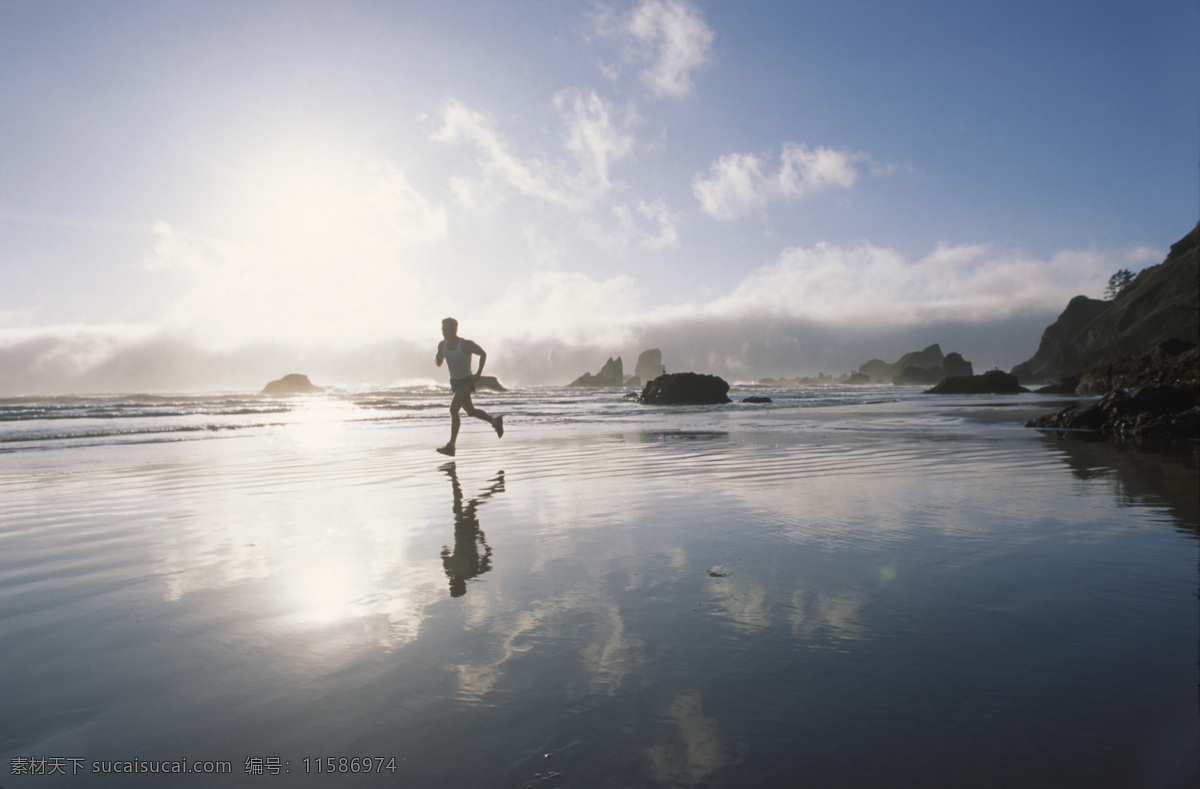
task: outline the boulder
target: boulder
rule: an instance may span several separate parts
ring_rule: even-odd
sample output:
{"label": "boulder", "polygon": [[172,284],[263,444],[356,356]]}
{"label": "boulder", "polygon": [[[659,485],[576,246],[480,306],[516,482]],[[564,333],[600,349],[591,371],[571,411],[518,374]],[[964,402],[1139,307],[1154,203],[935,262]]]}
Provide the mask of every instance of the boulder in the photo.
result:
{"label": "boulder", "polygon": [[1070,407],[1029,421],[1026,426],[1047,429],[1096,431],[1108,436],[1137,438],[1150,437],[1200,439],[1200,349],[1185,341],[1164,343],[1150,353],[1116,360],[1082,374],[1070,392],[1093,393],[1111,387],[1098,402]]}
{"label": "boulder", "polygon": [[728,396],[729,384],[718,376],[685,372],[686,373],[663,374],[646,384],[638,399],[638,403],[654,405],[688,405],[721,404],[732,402]]}
{"label": "boulder", "polygon": [[490,376],[481,376],[475,383],[476,389],[482,391],[489,391],[504,392],[508,390],[503,387],[496,377]]}
{"label": "boulder", "polygon": [[633,375],[638,379],[640,385],[647,383],[666,372],[662,362],[662,355],[660,349],[648,349],[639,355]]}
{"label": "boulder", "polygon": [[614,359],[610,358],[596,375],[585,373],[568,385],[574,387],[621,387],[624,383],[623,364],[620,356]]}
{"label": "boulder", "polygon": [[932,388],[925,392],[929,394],[1016,394],[1030,391],[1020,385],[1016,376],[999,370],[991,370],[981,375],[946,378]]}
{"label": "boulder", "polygon": [[282,378],[268,383],[259,394],[264,395],[284,396],[289,395],[319,393],[325,391],[323,387],[312,384],[307,375],[299,374],[288,374]]}
{"label": "boulder", "polygon": [[1096,431],[1109,436],[1140,438],[1147,437],[1167,437],[1200,440],[1200,387],[1195,384],[1176,385],[1168,384],[1156,384],[1129,390],[1119,390],[1107,394],[1096,403],[1074,406],[1028,421],[1026,426],[1044,429],[1056,429]]}
{"label": "boulder", "polygon": [[864,385],[873,383],[871,377],[867,374],[860,372],[856,372],[848,377],[844,383],[852,385]]}
{"label": "boulder", "polygon": [[750,396],[742,399],[741,402],[746,403],[758,404],[771,403],[773,402],[770,397],[762,396]]}

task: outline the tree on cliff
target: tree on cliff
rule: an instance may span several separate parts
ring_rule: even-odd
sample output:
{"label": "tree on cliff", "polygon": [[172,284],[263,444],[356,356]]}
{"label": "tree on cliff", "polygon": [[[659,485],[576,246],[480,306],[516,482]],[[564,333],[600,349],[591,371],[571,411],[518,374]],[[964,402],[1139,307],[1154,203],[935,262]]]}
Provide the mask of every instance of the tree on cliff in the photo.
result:
{"label": "tree on cliff", "polygon": [[1134,273],[1127,269],[1121,269],[1110,277],[1104,294],[1106,299],[1113,299],[1120,295],[1133,281],[1135,277]]}

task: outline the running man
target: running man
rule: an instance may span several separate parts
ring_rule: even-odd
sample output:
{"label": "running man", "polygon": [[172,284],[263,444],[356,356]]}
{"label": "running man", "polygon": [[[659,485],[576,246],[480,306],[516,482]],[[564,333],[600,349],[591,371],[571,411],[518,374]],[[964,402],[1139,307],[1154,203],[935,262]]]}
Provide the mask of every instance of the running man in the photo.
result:
{"label": "running man", "polygon": [[[451,387],[453,394],[450,405],[451,421],[451,435],[450,442],[436,451],[453,457],[461,422],[459,411],[464,409],[468,415],[485,421],[492,425],[499,438],[504,434],[503,417],[492,417],[474,406],[471,399],[475,383],[482,375],[487,356],[485,351],[474,342],[457,336],[458,322],[453,318],[447,318],[442,321],[443,342],[439,343],[435,361],[439,368],[445,360],[449,369]],[[471,355],[478,355],[480,359],[477,372],[471,373]]]}

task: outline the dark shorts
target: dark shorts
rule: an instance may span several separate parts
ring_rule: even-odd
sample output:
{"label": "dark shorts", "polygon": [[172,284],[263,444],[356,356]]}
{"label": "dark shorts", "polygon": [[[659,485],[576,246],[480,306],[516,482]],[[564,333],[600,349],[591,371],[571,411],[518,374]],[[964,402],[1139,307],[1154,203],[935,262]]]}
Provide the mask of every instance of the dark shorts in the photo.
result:
{"label": "dark shorts", "polygon": [[465,393],[469,394],[475,392],[474,377],[466,377],[468,378],[454,379],[450,379],[450,387],[455,395]]}

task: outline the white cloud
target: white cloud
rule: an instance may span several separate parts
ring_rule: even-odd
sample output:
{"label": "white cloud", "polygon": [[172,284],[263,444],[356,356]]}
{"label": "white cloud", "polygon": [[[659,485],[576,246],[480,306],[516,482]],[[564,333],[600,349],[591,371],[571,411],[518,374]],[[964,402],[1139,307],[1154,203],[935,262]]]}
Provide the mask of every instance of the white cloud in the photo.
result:
{"label": "white cloud", "polygon": [[896,251],[864,243],[842,246],[825,244],[784,250],[779,260],[748,275],[732,293],[708,304],[705,311],[722,316],[761,314],[788,315],[832,324],[903,325],[952,320],[965,321],[996,320],[1027,312],[1063,309],[1070,299],[1081,292],[1098,293],[1120,259],[1114,256],[1082,251],[1061,251],[1048,260],[1031,259],[1015,253],[996,252],[986,245],[941,245],[922,259],[910,260]]}
{"label": "white cloud", "polygon": [[693,192],[705,212],[718,219],[732,219],[748,214],[768,201],[768,179],[762,174],[762,164],[758,157],[750,154],[730,154],[721,156],[710,166],[710,178],[696,177],[693,182]]}
{"label": "white cloud", "polygon": [[563,113],[568,132],[565,147],[574,154],[580,166],[581,189],[605,192],[611,187],[609,172],[611,165],[627,157],[633,150],[634,138],[614,125],[612,106],[599,97],[595,92],[562,91],[555,98],[555,103]]}
{"label": "white cloud", "polygon": [[598,280],[578,272],[540,271],[523,280],[511,283],[499,299],[492,303],[475,323],[486,326],[487,333],[507,340],[524,342],[553,340],[567,344],[601,345],[608,344],[618,347],[628,339],[631,324],[642,315],[638,284],[627,275]]}
{"label": "white cloud", "polygon": [[30,325],[37,310],[36,306],[9,310],[0,310],[0,329],[13,328],[22,328]]}
{"label": "white cloud", "polygon": [[753,154],[732,154],[720,156],[711,166],[708,178],[698,175],[693,179],[693,192],[705,212],[717,219],[734,219],[751,213],[773,200],[796,200],[833,188],[847,189],[853,186],[858,176],[857,163],[867,158],[862,154],[834,150],[822,147],[812,150],[801,144],[785,143],[781,152],[779,169],[773,173],[765,173],[763,161]]}
{"label": "white cloud", "polygon": [[691,73],[708,62],[714,35],[698,10],[677,0],[645,0],[628,18],[626,31],[638,45],[637,51],[651,63],[642,73],[642,80],[656,97],[681,97],[693,92]]}
{"label": "white cloud", "polygon": [[482,179],[469,179],[458,175],[452,182],[461,200],[470,205],[477,203],[482,195],[490,193],[490,185],[496,181],[505,183],[522,194],[567,207],[577,207],[580,201],[563,182],[562,176],[554,172],[550,166],[536,159],[523,160],[512,152],[508,143],[496,130],[493,122],[480,112],[469,109],[457,101],[449,101],[441,110],[442,128],[432,136],[435,141],[454,144],[466,144],[474,146],[480,155],[476,161],[483,173]]}
{"label": "white cloud", "polygon": [[586,209],[613,189],[612,167],[632,153],[636,141],[627,128],[638,120],[632,108],[619,115],[612,104],[591,91],[565,90],[555,95],[554,102],[565,128],[564,148],[575,162],[519,156],[497,130],[492,119],[457,102],[449,102],[442,108],[442,127],[432,136],[435,141],[451,144],[465,144],[474,147],[479,155],[476,160],[480,173],[476,176],[455,175],[452,185],[461,202],[469,206],[490,202],[502,185],[522,195],[574,210]]}
{"label": "white cloud", "polygon": [[[594,219],[580,223],[583,233],[604,249],[614,254],[624,254],[633,248],[653,252],[678,247],[677,213],[660,201],[649,203],[640,200],[635,208],[625,204],[614,206],[611,211],[616,223],[607,227]],[[644,227],[648,223],[652,224],[651,230]]]}

